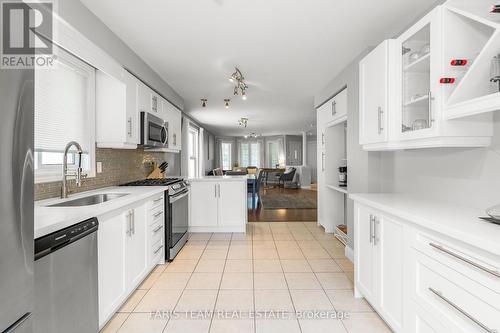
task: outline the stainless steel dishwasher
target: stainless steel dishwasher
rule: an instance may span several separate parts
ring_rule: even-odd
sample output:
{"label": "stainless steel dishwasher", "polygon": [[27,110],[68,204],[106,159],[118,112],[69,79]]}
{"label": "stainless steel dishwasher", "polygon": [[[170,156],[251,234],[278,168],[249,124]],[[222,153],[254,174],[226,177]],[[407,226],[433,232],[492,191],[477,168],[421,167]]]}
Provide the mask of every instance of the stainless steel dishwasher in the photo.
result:
{"label": "stainless steel dishwasher", "polygon": [[98,223],[97,219],[93,218],[35,240],[34,284],[35,288],[34,332],[53,333],[98,333],[98,311],[97,236]]}

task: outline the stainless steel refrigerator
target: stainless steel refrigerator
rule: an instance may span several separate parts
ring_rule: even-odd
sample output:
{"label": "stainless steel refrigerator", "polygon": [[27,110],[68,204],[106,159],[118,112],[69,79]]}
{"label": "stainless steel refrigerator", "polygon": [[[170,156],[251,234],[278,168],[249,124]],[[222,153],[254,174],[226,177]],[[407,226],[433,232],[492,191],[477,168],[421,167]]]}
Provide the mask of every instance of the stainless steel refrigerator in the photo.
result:
{"label": "stainless steel refrigerator", "polygon": [[32,316],[34,301],[33,273],[34,263],[34,190],[33,162],[34,112],[34,70],[26,69],[0,69],[0,206],[0,332],[32,332]]}

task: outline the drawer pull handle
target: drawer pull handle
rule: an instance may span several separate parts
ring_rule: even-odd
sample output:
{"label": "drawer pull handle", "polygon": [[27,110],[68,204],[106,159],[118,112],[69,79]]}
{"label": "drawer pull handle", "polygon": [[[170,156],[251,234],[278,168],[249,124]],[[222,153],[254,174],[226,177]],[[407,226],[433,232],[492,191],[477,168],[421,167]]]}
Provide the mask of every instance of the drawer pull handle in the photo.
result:
{"label": "drawer pull handle", "polygon": [[498,330],[489,328],[483,324],[467,312],[454,303],[442,294],[442,292],[436,290],[430,287],[428,289],[435,295],[442,300],[448,304],[457,311],[469,319],[477,325],[487,332],[492,333],[498,333]]}
{"label": "drawer pull handle", "polygon": [[153,215],[154,218],[156,218],[163,214],[163,211],[161,211]]}
{"label": "drawer pull handle", "polygon": [[433,243],[429,243],[430,246],[449,255],[454,257],[471,265],[492,275],[498,278],[500,278],[500,272],[484,267],[484,266],[470,260],[449,250],[445,248],[444,247]]}
{"label": "drawer pull handle", "polygon": [[161,245],[158,249],[154,251],[155,256],[163,247],[163,245]]}
{"label": "drawer pull handle", "polygon": [[163,228],[163,226],[159,226],[153,230],[153,233],[157,233],[159,231]]}

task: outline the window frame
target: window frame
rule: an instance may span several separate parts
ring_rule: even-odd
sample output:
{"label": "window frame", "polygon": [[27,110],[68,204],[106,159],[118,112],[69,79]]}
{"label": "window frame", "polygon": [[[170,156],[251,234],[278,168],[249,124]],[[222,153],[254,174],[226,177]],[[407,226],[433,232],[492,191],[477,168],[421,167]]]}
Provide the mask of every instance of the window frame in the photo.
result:
{"label": "window frame", "polygon": [[[87,74],[88,76],[87,115],[87,121],[89,125],[88,150],[88,159],[89,169],[84,169],[84,173],[86,173],[88,178],[96,177],[96,91],[96,69],[80,58],[59,47],[58,52],[58,58],[74,67],[73,70]],[[46,165],[41,165],[43,151],[34,149],[34,154],[37,155],[37,165],[34,165],[34,176],[35,184],[58,181],[62,180],[62,164]],[[76,171],[76,161],[77,157],[73,147],[68,154],[75,154],[73,159],[75,163],[71,164],[68,163],[68,171]],[[49,70],[51,69],[35,68],[35,75],[41,71]],[[57,151],[57,153],[64,153],[64,151]],[[36,89],[35,91],[35,99],[36,97]]]}
{"label": "window frame", "polygon": [[[191,161],[194,161],[195,169],[194,171],[195,175],[189,175],[189,164],[188,167],[188,177],[198,177],[200,174],[199,157],[199,152],[200,152],[199,148],[200,130],[192,126],[188,126],[188,142],[187,146],[188,156],[188,163],[191,163]],[[194,142],[193,143],[193,147],[190,147],[190,141]],[[194,135],[192,140],[191,141],[190,135]]]}
{"label": "window frame", "polygon": [[[221,166],[222,170],[227,171],[232,169],[233,162],[232,146],[232,142],[221,142]],[[228,164],[229,168],[227,169],[224,168],[224,158],[223,149],[224,145],[228,145],[229,147],[229,162]]]}
{"label": "window frame", "polygon": [[[262,149],[263,144],[257,140],[250,140],[246,141],[243,141],[239,143],[238,156],[239,154],[239,166],[242,167],[255,166],[259,168],[261,167],[261,162],[262,164],[261,157]],[[242,146],[244,145],[248,145],[248,165],[244,165],[243,161],[243,157]],[[258,165],[251,165],[253,157],[257,157],[256,158],[258,162],[259,161]],[[259,148],[257,152],[255,152],[252,148],[252,144],[257,144]],[[257,154],[257,156],[254,156],[254,154]]]}

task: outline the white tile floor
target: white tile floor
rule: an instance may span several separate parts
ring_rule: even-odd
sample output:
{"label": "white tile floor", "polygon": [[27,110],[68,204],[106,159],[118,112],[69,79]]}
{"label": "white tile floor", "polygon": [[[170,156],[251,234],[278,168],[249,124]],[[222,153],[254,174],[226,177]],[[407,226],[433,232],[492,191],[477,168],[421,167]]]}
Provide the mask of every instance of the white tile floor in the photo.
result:
{"label": "white tile floor", "polygon": [[[369,333],[391,332],[366,301],[353,298],[353,265],[344,255],[344,247],[330,234],[325,234],[323,229],[311,222],[269,223],[248,223],[247,234],[210,234],[206,233],[192,234],[189,241],[172,263],[158,266],[141,285],[102,331],[106,333],[120,332],[145,333],[171,333],[175,332],[192,333],[220,332],[259,333],[269,332],[340,333]],[[346,315],[344,319],[331,318],[323,319],[307,317],[316,313],[333,315],[338,312]]]}

